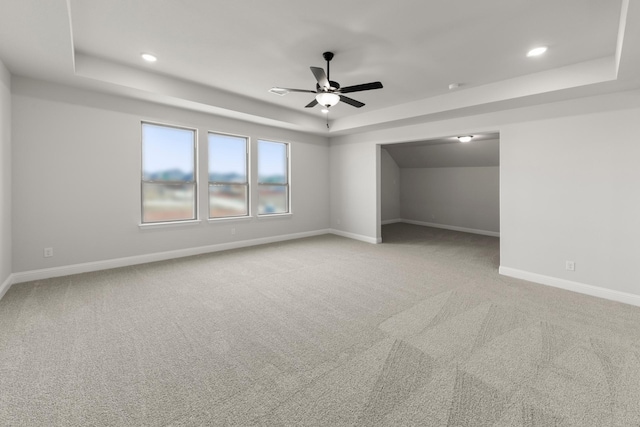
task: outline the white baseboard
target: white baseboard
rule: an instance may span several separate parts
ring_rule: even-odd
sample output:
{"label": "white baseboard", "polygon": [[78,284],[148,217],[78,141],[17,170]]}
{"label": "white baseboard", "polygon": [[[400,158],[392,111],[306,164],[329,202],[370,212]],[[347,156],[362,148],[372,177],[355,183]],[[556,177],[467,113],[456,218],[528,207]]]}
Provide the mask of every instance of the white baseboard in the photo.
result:
{"label": "white baseboard", "polygon": [[397,218],[393,219],[385,220],[381,221],[381,225],[385,225],[390,224],[402,222],[402,219],[400,218]]}
{"label": "white baseboard", "polygon": [[636,306],[640,306],[640,295],[632,294],[581,283],[538,274],[512,268],[499,266],[499,274],[544,285],[558,288],[605,299]]}
{"label": "white baseboard", "polygon": [[12,283],[18,283],[68,275],[102,270],[178,258],[206,253],[221,251],[302,238],[332,233],[328,228],[320,230],[268,237],[190,248],[120,258],[56,267],[13,273],[13,279]]}
{"label": "white baseboard", "polygon": [[369,243],[376,244],[381,243],[382,241],[381,237],[375,238],[363,235],[352,233],[334,229],[330,229],[330,233],[340,236],[349,238]]}
{"label": "white baseboard", "polygon": [[0,284],[0,300],[4,296],[14,282],[14,275],[10,274],[2,284]]}
{"label": "white baseboard", "polygon": [[500,237],[500,233],[498,232],[483,230],[468,228],[464,227],[452,226],[443,224],[426,222],[406,219],[401,219],[400,222],[411,224],[431,227],[444,229],[463,232],[483,235],[495,237]]}

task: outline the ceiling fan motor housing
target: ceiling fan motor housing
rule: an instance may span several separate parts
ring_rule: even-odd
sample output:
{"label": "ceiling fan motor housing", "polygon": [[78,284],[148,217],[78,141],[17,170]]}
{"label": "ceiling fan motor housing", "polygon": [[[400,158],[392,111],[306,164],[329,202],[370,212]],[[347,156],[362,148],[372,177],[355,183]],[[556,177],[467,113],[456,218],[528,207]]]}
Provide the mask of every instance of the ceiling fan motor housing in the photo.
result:
{"label": "ceiling fan motor housing", "polygon": [[[332,90],[337,90],[341,87],[339,83],[335,81],[329,81],[331,91]],[[322,89],[318,83],[316,83],[316,90],[319,91]]]}

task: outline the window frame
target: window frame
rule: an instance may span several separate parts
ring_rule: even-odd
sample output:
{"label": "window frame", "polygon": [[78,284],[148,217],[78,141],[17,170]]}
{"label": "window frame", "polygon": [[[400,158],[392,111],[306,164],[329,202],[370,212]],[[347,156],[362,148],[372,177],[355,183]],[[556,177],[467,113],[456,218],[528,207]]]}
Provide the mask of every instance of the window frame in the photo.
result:
{"label": "window frame", "polygon": [[[256,215],[258,218],[262,218],[282,216],[288,216],[292,215],[291,190],[291,144],[292,143],[259,138],[257,141],[256,149],[257,153],[256,171],[257,191],[256,190],[257,204]],[[285,146],[285,151],[286,179],[284,184],[276,183],[266,183],[260,182],[260,143],[263,142],[277,144],[281,144]],[[286,191],[286,212],[260,213],[260,186],[278,186],[285,187]]]}
{"label": "window frame", "polygon": [[[250,151],[251,139],[247,136],[221,132],[207,131],[207,138],[207,197],[208,205],[207,209],[208,213],[207,215],[209,221],[219,221],[245,219],[251,217],[251,170]],[[210,163],[211,149],[209,141],[209,137],[211,134],[238,138],[245,139],[245,168],[246,178],[244,183],[220,181],[211,181],[210,176]],[[237,215],[218,217],[211,217],[211,194],[210,190],[212,185],[244,185],[246,189],[246,214],[242,215]]]}
{"label": "window frame", "polygon": [[[185,126],[183,126],[142,120],[140,126],[140,151],[141,155],[140,160],[140,226],[147,226],[172,225],[199,222],[199,200],[198,193],[199,189],[198,180],[199,173],[198,166],[199,162],[198,155],[198,129]],[[192,149],[193,151],[193,176],[191,181],[157,181],[144,179],[144,126],[146,125],[190,131],[193,133]],[[193,217],[188,219],[182,219],[155,221],[144,221],[144,185],[146,184],[193,185]]]}

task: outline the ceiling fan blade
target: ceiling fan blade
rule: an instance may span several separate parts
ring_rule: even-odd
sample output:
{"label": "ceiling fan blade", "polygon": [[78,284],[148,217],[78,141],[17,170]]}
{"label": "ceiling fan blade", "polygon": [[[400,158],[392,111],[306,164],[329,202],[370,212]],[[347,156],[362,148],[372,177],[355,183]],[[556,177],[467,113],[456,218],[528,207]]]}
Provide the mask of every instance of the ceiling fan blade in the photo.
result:
{"label": "ceiling fan blade", "polygon": [[294,92],[313,93],[317,93],[316,91],[299,89],[287,88],[278,87],[274,87],[269,90],[269,92],[282,96],[286,95],[287,93]]}
{"label": "ceiling fan blade", "polygon": [[316,79],[320,87],[324,89],[329,89],[330,87],[329,81],[324,70],[324,69],[317,67],[310,67],[310,68]]}
{"label": "ceiling fan blade", "polygon": [[345,96],[341,95],[339,95],[341,101],[353,106],[357,108],[359,108],[365,105],[365,104],[361,102]]}
{"label": "ceiling fan blade", "polygon": [[291,92],[295,92],[310,93],[316,94],[318,92],[311,90],[293,89],[287,89]]}
{"label": "ceiling fan blade", "polygon": [[318,103],[316,99],[314,99],[314,100],[305,106],[305,108],[310,108],[316,106]]}
{"label": "ceiling fan blade", "polygon": [[379,89],[383,88],[383,86],[381,82],[377,81],[378,82],[374,82],[356,85],[341,88],[338,92],[343,93],[348,93],[362,91],[377,89]]}

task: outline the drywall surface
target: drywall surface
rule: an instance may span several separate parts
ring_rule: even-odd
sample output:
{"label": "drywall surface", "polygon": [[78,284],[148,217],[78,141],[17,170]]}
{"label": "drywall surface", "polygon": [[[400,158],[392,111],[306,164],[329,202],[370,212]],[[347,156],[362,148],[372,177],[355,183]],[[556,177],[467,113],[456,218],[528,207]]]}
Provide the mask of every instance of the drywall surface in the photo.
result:
{"label": "drywall surface", "polygon": [[[363,198],[361,194],[375,195],[377,182],[369,170],[375,166],[375,145],[484,132],[500,132],[500,203],[501,267],[573,283],[584,284],[622,293],[640,295],[640,270],[636,267],[640,251],[640,193],[636,190],[640,178],[640,145],[634,135],[640,134],[640,91],[634,90],[498,112],[406,126],[332,138],[330,142],[332,160],[347,152],[349,158],[332,164],[332,174],[347,174],[351,180],[342,186],[332,185],[332,201],[360,198],[360,203],[351,203],[349,214],[351,218],[363,218],[367,221],[343,224],[345,233],[354,230],[368,236],[377,236],[379,226],[370,220],[379,203],[370,196]],[[343,204],[332,205],[332,217],[345,214]],[[576,271],[567,271],[564,264],[568,260],[575,261]],[[365,174],[352,172],[354,166]]]}
{"label": "drywall surface", "polygon": [[10,74],[1,61],[0,64],[0,286],[5,282],[12,272],[12,219],[11,215],[12,199],[11,176],[12,171],[11,154],[11,79]]}
{"label": "drywall surface", "polygon": [[[19,272],[220,244],[329,229],[329,150],[326,138],[139,101],[77,89],[25,78],[15,78],[13,88],[13,132],[14,138],[13,201],[13,272]],[[292,216],[212,222],[207,220],[208,197],[206,151],[208,130],[250,137],[254,156],[258,138],[291,143],[291,172]],[[140,228],[141,120],[197,128],[199,149],[199,216],[203,221],[192,225]],[[43,258],[44,247],[54,247],[54,257]],[[253,211],[257,207],[254,190]],[[253,170],[252,183],[258,178]]]}
{"label": "drywall surface", "polygon": [[483,231],[500,232],[499,207],[499,167],[455,167],[453,168],[400,168],[400,189],[401,217],[405,219]]}
{"label": "drywall surface", "polygon": [[[501,130],[501,265],[511,268],[640,295],[640,270],[636,267],[640,254],[640,193],[637,189],[640,178],[640,145],[634,135],[640,134],[640,108],[621,111],[605,112],[506,126]],[[575,261],[575,271],[566,271],[565,261]]]}
{"label": "drywall surface", "polygon": [[395,220],[400,218],[400,170],[395,161],[385,149],[381,149],[380,167],[381,177],[381,221]]}
{"label": "drywall surface", "polygon": [[331,228],[340,232],[348,233],[354,237],[359,238],[363,237],[371,241],[376,241],[379,236],[378,221],[377,169],[379,158],[377,151],[382,151],[374,145],[366,143],[350,144],[338,144],[331,145],[330,156],[330,167],[331,221]]}

